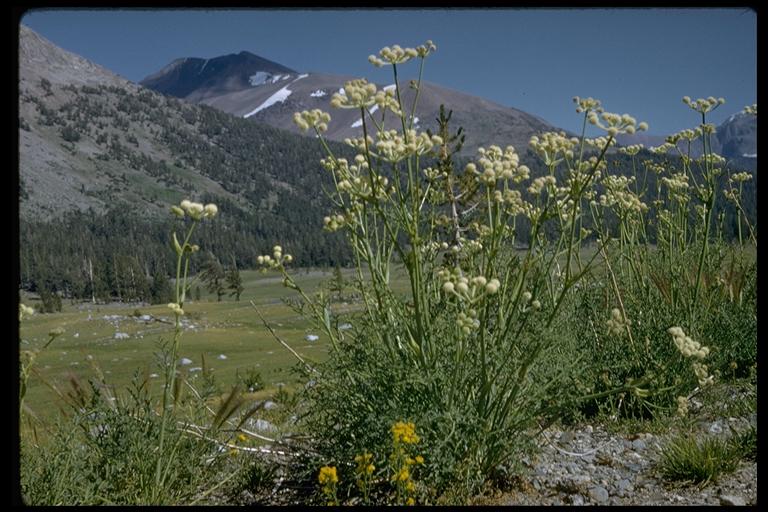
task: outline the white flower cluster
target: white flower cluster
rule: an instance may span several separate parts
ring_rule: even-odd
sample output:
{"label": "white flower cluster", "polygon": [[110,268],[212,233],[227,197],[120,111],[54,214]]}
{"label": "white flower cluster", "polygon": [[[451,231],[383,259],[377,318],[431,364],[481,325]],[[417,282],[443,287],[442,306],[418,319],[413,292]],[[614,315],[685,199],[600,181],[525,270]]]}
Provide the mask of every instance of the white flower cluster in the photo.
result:
{"label": "white flower cluster", "polygon": [[184,312],[180,305],[177,303],[170,303],[166,306],[170,309],[171,309],[176,316],[183,316]]}
{"label": "white flower cluster", "polygon": [[688,175],[684,173],[677,173],[675,174],[671,174],[670,177],[662,177],[661,182],[674,194],[687,197],[689,187],[688,180]]}
{"label": "white flower cluster", "polygon": [[448,173],[445,171],[440,171],[439,169],[435,169],[431,167],[427,167],[422,170],[427,180],[431,181],[435,181],[439,179],[444,179],[448,177]]}
{"label": "white flower cluster", "polygon": [[631,320],[624,318],[621,312],[618,308],[613,308],[611,312],[611,318],[605,322],[610,333],[615,335],[620,336],[626,333],[627,327],[631,325]]}
{"label": "white flower cluster", "polygon": [[618,205],[620,211],[624,213],[630,212],[641,213],[648,210],[648,206],[633,192],[629,190],[629,184],[636,179],[631,177],[607,175],[603,180],[603,184],[606,188],[605,194],[601,195],[599,199],[600,204],[604,207],[609,207]]}
{"label": "white flower cluster", "polygon": [[330,102],[333,107],[338,108],[364,108],[372,106],[376,102],[375,97],[377,90],[376,84],[369,83],[365,78],[353,80],[346,82],[343,88],[344,93],[334,93]]}
{"label": "white flower cluster", "polygon": [[48,336],[51,338],[55,338],[62,335],[66,332],[64,328],[60,327],[57,327],[50,330],[49,329]]}
{"label": "white flower cluster", "polygon": [[293,118],[294,123],[303,131],[305,131],[312,127],[316,128],[318,132],[323,132],[327,131],[331,117],[328,113],[324,112],[319,109],[312,109],[314,110],[294,113]]}
{"label": "white flower cluster", "polygon": [[282,267],[286,263],[291,263],[293,259],[290,254],[283,255],[282,246],[276,245],[273,249],[273,255],[259,255],[256,262],[260,265],[264,265],[268,268],[276,269]]}
{"label": "white flower cluster", "polygon": [[386,90],[378,91],[374,97],[375,104],[383,110],[389,108],[396,116],[401,116],[403,115],[399,104],[392,89],[388,89]]}
{"label": "white flower cluster", "polygon": [[[367,137],[349,138],[345,138],[344,143],[360,151],[366,151],[366,146],[369,148],[373,146],[374,142],[373,138],[369,134]],[[322,159],[321,162],[322,163],[327,159]]]}
{"label": "white flower cluster", "polygon": [[387,196],[386,188],[388,184],[388,178],[381,176],[375,176],[375,182],[376,190],[375,194],[372,192],[369,179],[362,176],[361,173],[370,167],[364,155],[359,154],[355,156],[355,163],[350,165],[345,158],[330,159],[328,158],[321,159],[321,164],[327,169],[335,172],[337,176],[337,188],[339,192],[344,192],[348,194],[353,198],[368,198],[374,197],[381,200]]}
{"label": "white flower cluster", "polygon": [[379,55],[381,58],[371,55],[368,58],[369,62],[377,67],[381,67],[388,63],[391,64],[401,64],[406,62],[412,58],[417,57],[418,53],[415,48],[403,48],[396,44],[391,47],[388,46],[383,48],[379,51]]}
{"label": "white flower cluster", "polygon": [[674,146],[681,140],[685,140],[690,142],[702,136],[702,127],[698,127],[694,129],[685,129],[678,132],[674,134],[670,135],[665,138],[666,143]]}
{"label": "white flower cluster", "polygon": [[685,334],[682,328],[674,326],[669,328],[667,332],[673,336],[673,340],[676,346],[683,356],[688,357],[694,357],[700,359],[704,359],[710,352],[709,348],[695,341]]}
{"label": "white flower cluster", "polygon": [[531,307],[535,310],[541,309],[541,304],[538,299],[530,300],[534,297],[530,291],[526,291],[521,294],[522,304],[524,308],[530,303]]}
{"label": "white flower cluster", "polygon": [[687,416],[688,412],[689,401],[687,397],[683,396],[678,396],[676,399],[677,403],[677,407],[676,414],[679,416],[683,417]]}
{"label": "white flower cluster", "polygon": [[756,116],[757,114],[757,104],[751,104],[753,105],[746,106],[744,107],[743,112],[746,114],[751,114]]}
{"label": "white flower cluster", "polygon": [[726,102],[722,97],[717,99],[711,96],[707,98],[701,98],[694,101],[693,102],[689,96],[683,96],[682,101],[692,109],[703,114],[711,111]]}
{"label": "white flower cluster", "polygon": [[528,188],[529,193],[533,195],[537,195],[541,193],[544,189],[550,186],[554,187],[556,184],[556,178],[551,175],[546,176],[538,177],[533,180]]}
{"label": "white flower cluster", "polygon": [[572,159],[574,155],[573,150],[580,141],[575,137],[567,138],[565,132],[545,132],[539,136],[533,135],[529,142],[530,148],[541,157],[546,166],[554,166],[559,163],[558,156],[562,154],[569,159]]}
{"label": "white flower cluster", "polygon": [[337,215],[325,216],[323,220],[324,224],[324,229],[328,231],[333,232],[343,227],[346,223],[346,218],[340,214],[335,214]]}
{"label": "white flower cluster", "polygon": [[507,213],[512,216],[523,214],[528,210],[529,204],[523,200],[521,192],[517,190],[506,189],[503,192],[498,190],[494,191],[494,201],[503,205]]}
{"label": "white flower cluster", "polygon": [[707,134],[712,134],[716,132],[716,128],[718,128],[712,123],[706,123],[699,126],[701,129],[702,133]]}
{"label": "white flower cluster", "polygon": [[478,150],[479,157],[478,162],[483,169],[482,173],[477,169],[477,165],[471,163],[467,165],[466,171],[476,175],[480,181],[481,181],[492,187],[499,179],[511,180],[515,183],[520,183],[530,177],[530,169],[524,165],[519,165],[519,156],[516,152],[514,146],[507,146],[503,151],[499,146],[491,145],[487,150],[481,146]]}
{"label": "white flower cluster", "polygon": [[707,365],[697,362],[693,362],[692,367],[696,376],[698,380],[698,384],[703,387],[709,385],[713,384],[714,376],[709,374]]}
{"label": "white flower cluster", "polygon": [[592,124],[606,131],[609,135],[613,137],[620,133],[633,134],[637,131],[644,131],[648,129],[647,123],[643,122],[637,124],[635,118],[627,114],[622,115],[606,112],[601,113],[599,117],[596,112],[591,112],[588,117],[588,121]]}
{"label": "white flower cluster", "polygon": [[34,309],[20,302],[19,307],[19,321],[21,321],[26,315],[26,317],[30,316],[34,314]]}
{"label": "white flower cluster", "polygon": [[471,279],[462,275],[460,269],[456,269],[452,272],[445,269],[438,272],[438,277],[443,281],[442,290],[447,294],[452,294],[470,303],[476,302],[487,295],[494,295],[499,291],[500,283],[498,279],[494,278],[489,280],[482,276],[477,276]]}
{"label": "white flower cluster", "polygon": [[208,204],[204,206],[203,204],[190,201],[185,199],[186,200],[181,201],[180,206],[171,206],[171,212],[181,219],[187,214],[194,220],[200,220],[203,218],[209,218],[213,217],[217,214],[218,210],[217,206],[214,204]]}
{"label": "white flower cluster", "polygon": [[730,180],[737,182],[741,182],[740,183],[748,181],[752,179],[752,175],[746,172],[741,172],[733,174],[730,178]]}
{"label": "white flower cluster", "polygon": [[665,142],[659,146],[653,147],[649,147],[648,149],[651,153],[663,155],[669,152],[676,147],[675,145],[668,142]]}
{"label": "white flower cluster", "polygon": [[380,131],[377,136],[378,139],[375,145],[377,153],[372,154],[383,160],[394,163],[402,160],[411,155],[421,155],[429,151],[436,145],[441,145],[443,142],[442,138],[436,135],[430,137],[426,132],[418,133],[416,130],[408,129],[405,137],[396,130],[390,130]]}
{"label": "white flower cluster", "polygon": [[368,61],[377,67],[381,67],[387,64],[399,64],[404,63],[412,58],[419,57],[424,58],[432,52],[436,50],[436,45],[429,39],[424,45],[420,45],[415,48],[403,48],[398,45],[394,45],[391,47],[384,47],[379,52],[379,57],[372,55],[368,56]]}
{"label": "white flower cluster", "polygon": [[475,309],[469,309],[467,313],[460,312],[457,318],[456,323],[459,328],[464,335],[469,335],[473,329],[477,329],[480,325],[480,321],[477,317],[477,313]]}
{"label": "white flower cluster", "polygon": [[727,160],[723,157],[715,153],[710,153],[712,154],[703,155],[696,160],[702,165],[708,164],[713,167],[718,166],[723,166]]}
{"label": "white flower cluster", "polygon": [[584,138],[584,144],[589,147],[597,150],[601,150],[607,146],[615,146],[617,143],[615,138],[611,138],[602,136],[601,137],[591,138]]}
{"label": "white flower cluster", "polygon": [[597,100],[590,97],[582,99],[578,96],[574,96],[573,101],[577,104],[576,113],[595,111],[599,112],[603,112],[600,100]]}
{"label": "white flower cluster", "polygon": [[643,144],[635,144],[619,148],[618,151],[621,153],[633,156],[638,154],[644,147]]}

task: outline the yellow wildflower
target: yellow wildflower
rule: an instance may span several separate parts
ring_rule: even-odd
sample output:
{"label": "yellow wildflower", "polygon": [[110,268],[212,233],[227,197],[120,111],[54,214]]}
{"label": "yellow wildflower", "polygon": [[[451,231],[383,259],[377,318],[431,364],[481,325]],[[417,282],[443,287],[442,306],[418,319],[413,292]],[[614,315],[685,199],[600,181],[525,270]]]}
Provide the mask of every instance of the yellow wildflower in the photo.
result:
{"label": "yellow wildflower", "polygon": [[410,472],[407,467],[402,467],[393,477],[393,481],[402,481],[404,482],[410,479]]}
{"label": "yellow wildflower", "polygon": [[319,477],[318,477],[320,484],[324,485],[329,484],[334,484],[338,482],[338,478],[337,474],[336,467],[332,466],[325,466],[320,469]]}
{"label": "yellow wildflower", "polygon": [[415,432],[415,426],[413,422],[397,422],[392,427],[391,431],[392,431],[395,443],[415,444],[419,442],[420,438]]}

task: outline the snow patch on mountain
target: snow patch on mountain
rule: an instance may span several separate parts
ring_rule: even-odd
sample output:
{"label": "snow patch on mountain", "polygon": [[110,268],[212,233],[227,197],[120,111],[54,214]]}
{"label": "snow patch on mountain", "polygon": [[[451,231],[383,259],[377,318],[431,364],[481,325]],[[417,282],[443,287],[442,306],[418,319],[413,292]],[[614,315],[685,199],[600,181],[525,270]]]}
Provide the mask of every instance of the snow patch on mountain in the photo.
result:
{"label": "snow patch on mountain", "polygon": [[396,89],[396,84],[390,84],[392,85],[388,85],[383,88],[384,91],[392,90]]}
{"label": "snow patch on mountain", "polygon": [[209,59],[206,59],[203,64],[201,68],[198,73],[198,74],[202,74],[202,73],[206,66],[209,61]]}
{"label": "snow patch on mountain", "polygon": [[311,97],[323,97],[327,95],[327,94],[324,90],[320,89],[318,89],[310,94]]}
{"label": "snow patch on mountain", "polygon": [[289,97],[292,92],[286,86],[281,89],[268,98],[267,100],[252,111],[242,117],[247,118],[279,102],[283,102]]}
{"label": "snow patch on mountain", "polygon": [[757,158],[757,153],[750,154],[746,153],[745,153],[741,156],[748,158]]}
{"label": "snow patch on mountain", "polygon": [[[252,111],[242,117],[247,118],[279,102],[284,102],[293,92],[285,86],[267,99],[267,100]],[[307,74],[302,74],[291,81],[289,85],[294,83],[303,78],[310,76]],[[288,79],[291,75],[278,75],[276,76],[282,80]],[[274,78],[272,84],[276,81]]]}
{"label": "snow patch on mountain", "polygon": [[249,82],[251,86],[256,86],[264,84],[272,75],[269,73],[262,71],[260,71],[255,74],[249,77]]}
{"label": "snow patch on mountain", "polygon": [[[351,127],[353,128],[357,128],[362,126],[362,119],[360,119],[352,124]],[[378,108],[378,105],[373,105],[369,111],[372,115]]]}

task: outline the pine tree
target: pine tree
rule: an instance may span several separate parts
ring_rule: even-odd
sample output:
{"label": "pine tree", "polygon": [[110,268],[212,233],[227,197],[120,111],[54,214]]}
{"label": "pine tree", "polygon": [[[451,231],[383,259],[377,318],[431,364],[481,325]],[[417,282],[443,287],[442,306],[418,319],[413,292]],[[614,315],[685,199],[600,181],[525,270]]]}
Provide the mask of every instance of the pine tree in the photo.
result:
{"label": "pine tree", "polygon": [[236,302],[240,300],[240,296],[244,289],[242,283],[242,279],[239,272],[234,256],[232,256],[232,267],[228,271],[226,275],[227,287],[231,291],[229,295],[230,297],[234,296],[236,298]]}
{"label": "pine tree", "polygon": [[220,262],[213,254],[209,252],[208,257],[203,267],[200,277],[203,282],[206,283],[207,290],[211,293],[216,293],[218,302],[220,302],[222,296],[227,292],[223,282],[226,277],[224,269]]}
{"label": "pine tree", "polygon": [[161,304],[170,302],[172,299],[173,290],[167,277],[161,269],[156,269],[152,277],[152,283],[150,287],[150,302],[153,304]]}

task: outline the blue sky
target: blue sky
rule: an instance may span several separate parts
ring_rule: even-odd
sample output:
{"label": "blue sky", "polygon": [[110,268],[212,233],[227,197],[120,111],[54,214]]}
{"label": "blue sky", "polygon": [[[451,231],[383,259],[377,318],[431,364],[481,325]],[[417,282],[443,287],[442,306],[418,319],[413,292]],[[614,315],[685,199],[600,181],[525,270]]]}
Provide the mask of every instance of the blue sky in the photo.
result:
{"label": "blue sky", "polygon": [[681,101],[681,97],[724,97],[727,102],[712,114],[711,121],[717,123],[756,100],[756,12],[745,9],[507,9],[319,10],[40,10],[28,12],[20,21],[61,47],[81,55],[133,81],[138,81],[179,57],[209,58],[245,50],[300,71],[311,71],[366,77],[379,83],[389,82],[392,74],[369,65],[367,56],[388,45],[416,46],[431,38],[439,48],[426,62],[425,80],[538,115],[556,126],[575,131],[582,126],[570,99],[575,95],[600,98],[607,111],[630,114],[650,125],[649,134],[667,134],[697,124],[698,118]]}

